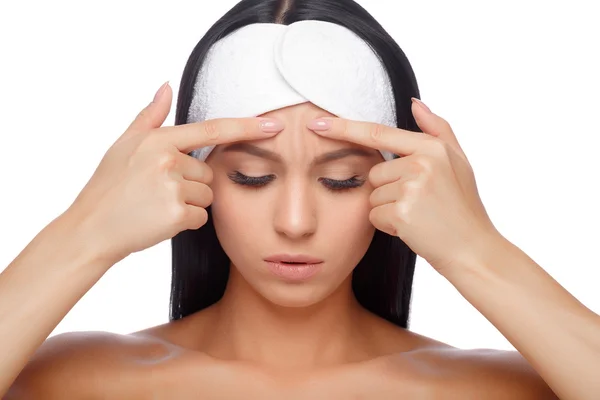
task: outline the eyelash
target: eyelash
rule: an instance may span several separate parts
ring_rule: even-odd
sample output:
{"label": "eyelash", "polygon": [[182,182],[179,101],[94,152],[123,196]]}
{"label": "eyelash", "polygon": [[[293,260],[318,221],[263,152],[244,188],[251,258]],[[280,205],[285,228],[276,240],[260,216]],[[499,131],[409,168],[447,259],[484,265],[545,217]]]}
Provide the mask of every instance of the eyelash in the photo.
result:
{"label": "eyelash", "polygon": [[[338,193],[343,191],[348,190],[362,186],[366,180],[357,176],[352,177],[344,180],[337,180],[326,178],[319,178],[319,181],[324,184],[324,186],[327,190]],[[257,188],[263,187],[275,179],[275,175],[269,175],[258,177],[251,177],[243,174],[238,171],[228,174],[228,176],[234,183],[246,186]]]}

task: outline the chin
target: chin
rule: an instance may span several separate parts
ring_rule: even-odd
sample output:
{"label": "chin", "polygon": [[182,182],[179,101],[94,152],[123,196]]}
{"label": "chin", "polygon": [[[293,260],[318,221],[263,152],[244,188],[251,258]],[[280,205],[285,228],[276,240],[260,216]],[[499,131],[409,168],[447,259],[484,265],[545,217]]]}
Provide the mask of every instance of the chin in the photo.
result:
{"label": "chin", "polygon": [[302,308],[311,306],[324,300],[335,289],[327,291],[315,284],[307,283],[297,284],[276,283],[277,287],[263,287],[257,290],[266,300],[278,306],[294,308]]}

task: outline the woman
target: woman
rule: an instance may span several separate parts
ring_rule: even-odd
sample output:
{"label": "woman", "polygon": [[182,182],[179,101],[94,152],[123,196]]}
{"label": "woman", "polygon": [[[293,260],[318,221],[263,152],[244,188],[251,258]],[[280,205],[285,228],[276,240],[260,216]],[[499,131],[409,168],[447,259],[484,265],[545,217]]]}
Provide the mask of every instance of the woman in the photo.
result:
{"label": "woman", "polygon": [[[168,85],[162,87],[155,98],[107,153],[92,178],[70,208],[45,228],[0,276],[3,359],[0,363],[0,392],[10,398],[316,398],[347,398],[360,395],[371,398],[556,398],[551,389],[564,398],[591,398],[594,386],[585,369],[594,371],[594,325],[598,320],[493,228],[479,200],[469,165],[446,121],[409,100],[420,96],[410,66],[393,41],[369,15],[352,1],[254,1],[242,1],[211,28],[190,57],[180,88],[175,127],[160,128],[169,111],[173,93]],[[289,24],[302,19],[330,21],[349,28],[371,43],[383,61],[395,89],[398,129],[333,118],[329,130],[314,122],[315,118],[335,116],[309,103],[268,112],[260,118],[225,119],[185,124],[197,71],[211,45],[237,28],[257,22]],[[81,296],[117,261],[173,236],[172,322],[126,336],[103,333],[67,333],[42,342]],[[406,331],[415,252],[423,256],[498,328],[522,354],[509,352],[460,350]],[[323,152],[362,148],[363,156],[352,155],[310,171],[304,167]],[[404,160],[420,160],[414,167],[431,169],[404,182],[397,179],[408,172]],[[218,145],[205,163],[185,155],[205,145]],[[286,262],[320,263],[310,276],[288,275],[310,267],[281,267]],[[407,157],[382,163],[380,147]],[[567,326],[579,334],[565,335],[559,312],[577,320]],[[279,154],[280,164],[247,153],[261,151]],[[580,369],[562,367],[581,353]],[[313,260],[290,257],[282,252],[309,255]],[[9,313],[11,304],[19,304],[19,313]],[[378,132],[377,141],[364,132]],[[393,202],[407,207],[386,207]],[[230,146],[245,142],[255,146]]]}

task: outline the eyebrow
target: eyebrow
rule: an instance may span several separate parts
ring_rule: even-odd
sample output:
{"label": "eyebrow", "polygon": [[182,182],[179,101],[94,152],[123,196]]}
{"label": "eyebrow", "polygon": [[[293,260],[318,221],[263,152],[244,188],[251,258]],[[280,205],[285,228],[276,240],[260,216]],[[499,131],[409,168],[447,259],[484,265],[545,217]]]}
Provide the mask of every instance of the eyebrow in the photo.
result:
{"label": "eyebrow", "polygon": [[[349,156],[371,157],[375,154],[371,150],[352,147],[345,148],[322,154],[314,158],[310,166],[316,166],[342,159]],[[283,159],[280,155],[276,153],[245,142],[235,142],[237,143],[230,144],[223,148],[222,152],[242,152],[272,161],[278,163],[283,164]]]}

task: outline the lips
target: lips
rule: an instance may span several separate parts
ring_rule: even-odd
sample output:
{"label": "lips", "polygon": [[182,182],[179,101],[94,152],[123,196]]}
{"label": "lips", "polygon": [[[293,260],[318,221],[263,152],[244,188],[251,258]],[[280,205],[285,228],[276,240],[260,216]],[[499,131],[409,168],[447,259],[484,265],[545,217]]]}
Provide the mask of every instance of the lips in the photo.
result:
{"label": "lips", "polygon": [[312,256],[300,254],[296,255],[288,254],[277,254],[265,258],[265,261],[270,262],[282,264],[294,265],[313,264],[319,264],[323,262],[323,260]]}
{"label": "lips", "polygon": [[317,274],[323,269],[323,260],[312,256],[306,255],[279,254],[265,258],[265,262],[268,269],[271,273],[287,282],[294,282],[298,283],[306,281]]}

